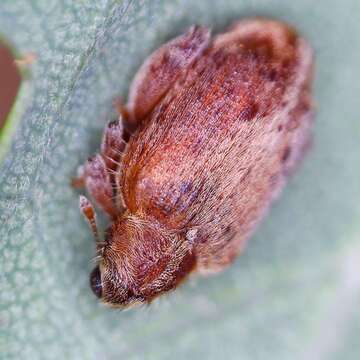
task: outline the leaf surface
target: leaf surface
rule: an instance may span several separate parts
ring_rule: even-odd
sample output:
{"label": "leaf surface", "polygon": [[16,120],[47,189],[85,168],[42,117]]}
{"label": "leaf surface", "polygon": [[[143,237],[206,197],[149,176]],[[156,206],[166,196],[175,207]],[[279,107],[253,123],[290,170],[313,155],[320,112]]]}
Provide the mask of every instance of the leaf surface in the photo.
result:
{"label": "leaf surface", "polygon": [[[357,18],[360,11],[358,0],[297,0],[285,2],[280,0],[114,1],[28,0],[2,0],[0,6],[0,33],[20,54],[37,53],[37,59],[16,103],[23,111],[15,111],[9,121],[16,123],[16,130],[0,166],[0,351],[4,359],[205,359],[358,359],[360,354],[359,330],[360,272],[360,130],[358,98],[360,91],[360,23]],[[116,115],[110,104],[115,96],[126,96],[130,80],[148,53],[193,23],[209,24],[215,31],[223,29],[233,20],[250,15],[264,15],[282,19],[295,25],[309,40],[316,50],[315,96],[318,108],[314,133],[314,147],[304,163],[251,241],[246,251],[230,269],[214,277],[192,280],[174,293],[145,309],[121,312],[108,309],[98,303],[87,286],[95,249],[91,234],[78,211],[78,193],[69,186],[69,180],[86,157],[97,150],[104,125]]]}

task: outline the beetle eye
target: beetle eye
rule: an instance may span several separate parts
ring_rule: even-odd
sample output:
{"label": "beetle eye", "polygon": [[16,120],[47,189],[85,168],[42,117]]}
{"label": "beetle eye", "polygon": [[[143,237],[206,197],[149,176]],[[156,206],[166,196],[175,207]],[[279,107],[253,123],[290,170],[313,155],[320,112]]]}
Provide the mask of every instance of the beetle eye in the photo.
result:
{"label": "beetle eye", "polygon": [[91,288],[95,295],[99,298],[101,298],[102,294],[102,287],[101,274],[99,268],[99,266],[96,266],[93,270],[90,275],[90,284]]}

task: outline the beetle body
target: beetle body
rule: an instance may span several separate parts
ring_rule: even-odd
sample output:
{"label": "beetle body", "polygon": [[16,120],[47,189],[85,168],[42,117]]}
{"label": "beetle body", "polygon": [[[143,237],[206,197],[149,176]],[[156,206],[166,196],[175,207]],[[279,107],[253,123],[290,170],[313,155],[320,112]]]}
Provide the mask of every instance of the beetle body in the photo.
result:
{"label": "beetle body", "polygon": [[310,93],[312,66],[312,52],[309,46],[292,28],[279,22],[262,19],[250,19],[237,22],[226,32],[211,39],[207,28],[195,27],[157,50],[141,67],[132,85],[125,115],[127,123],[136,128],[125,146],[121,140],[122,126],[117,122],[105,131],[101,154],[85,165],[83,180],[92,196],[113,219],[104,242],[99,245],[100,262],[91,279],[93,289],[107,303],[124,306],[151,301],[155,297],[174,288],[191,273],[204,273],[217,272],[230,264],[243,248],[247,240],[303,155],[309,143],[312,112]]}

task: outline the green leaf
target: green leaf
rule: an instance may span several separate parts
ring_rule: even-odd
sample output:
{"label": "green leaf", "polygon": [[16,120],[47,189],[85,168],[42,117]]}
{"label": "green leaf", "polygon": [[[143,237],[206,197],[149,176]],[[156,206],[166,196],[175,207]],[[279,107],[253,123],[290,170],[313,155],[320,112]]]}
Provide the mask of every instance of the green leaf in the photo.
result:
{"label": "green leaf", "polygon": [[[2,0],[0,6],[0,32],[21,54],[36,53],[37,59],[16,104],[24,111],[14,113],[16,130],[0,167],[0,351],[2,359],[196,359],[358,359],[360,355],[359,329],[360,271],[360,123],[359,118],[360,2],[356,0],[292,0],[198,0],[194,1],[136,0],[113,1],[59,0]],[[126,96],[129,83],[136,70],[149,52],[193,23],[208,24],[216,30],[224,28],[230,21],[249,15],[266,15],[282,19],[295,25],[313,44],[317,57],[315,90],[317,106],[314,146],[301,169],[292,180],[281,198],[250,242],[246,251],[231,268],[217,276],[192,280],[175,292],[145,309],[120,312],[103,307],[88,289],[88,276],[95,251],[90,231],[78,212],[78,195],[68,184],[78,165],[98,148],[103,127],[115,115],[110,103],[116,95]]]}

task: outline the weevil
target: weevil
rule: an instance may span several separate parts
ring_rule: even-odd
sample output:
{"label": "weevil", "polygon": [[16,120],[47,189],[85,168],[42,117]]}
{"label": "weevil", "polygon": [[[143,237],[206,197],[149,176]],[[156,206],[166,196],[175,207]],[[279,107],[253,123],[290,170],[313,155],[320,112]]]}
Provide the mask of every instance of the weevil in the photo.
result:
{"label": "weevil", "polygon": [[[188,31],[165,44],[150,55],[140,68],[131,85],[127,103],[120,106],[120,117],[105,128],[100,152],[86,162],[77,183],[85,186],[92,199],[109,216],[110,224],[103,238],[97,241],[98,262],[90,277],[91,288],[102,301],[115,306],[124,307],[150,302],[160,295],[174,289],[191,274],[215,273],[230,265],[241,251],[272,202],[279,194],[290,174],[294,172],[310,143],[313,108],[311,97],[313,54],[311,47],[291,26],[275,20],[260,18],[252,18],[237,21],[225,32],[212,37],[209,28],[194,25]],[[94,207],[88,199],[81,195],[80,209],[91,224],[95,236],[99,238]]]}

